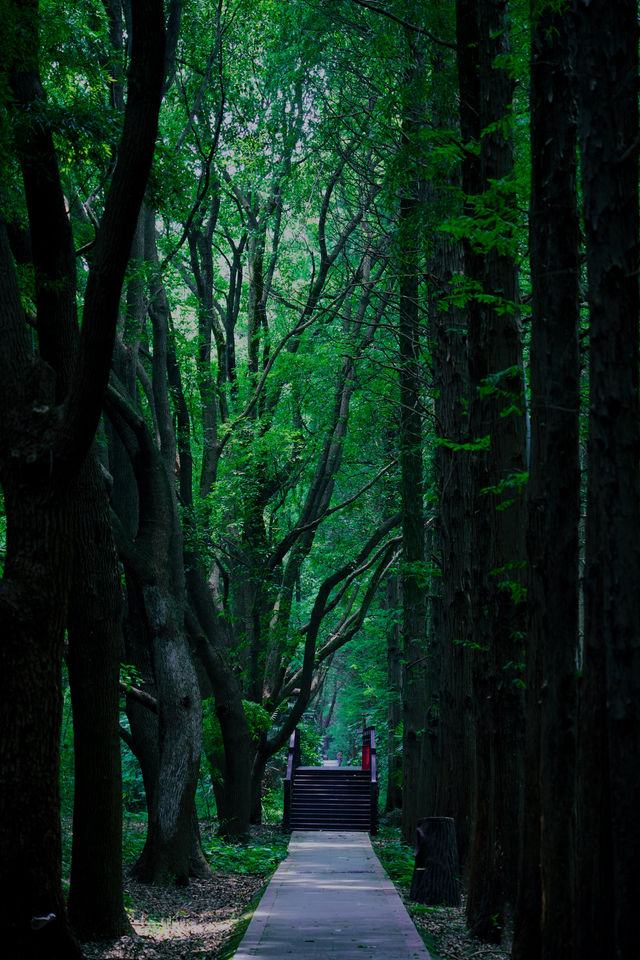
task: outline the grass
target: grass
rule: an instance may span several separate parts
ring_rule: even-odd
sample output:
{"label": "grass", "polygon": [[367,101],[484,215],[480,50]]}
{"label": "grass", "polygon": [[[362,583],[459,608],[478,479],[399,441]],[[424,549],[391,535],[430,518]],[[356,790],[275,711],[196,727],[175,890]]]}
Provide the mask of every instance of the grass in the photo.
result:
{"label": "grass", "polygon": [[393,882],[398,885],[410,886],[413,874],[414,860],[414,851],[400,839],[399,828],[391,827],[382,827],[374,842],[377,855]]}
{"label": "grass", "polygon": [[289,837],[283,834],[266,833],[258,839],[250,838],[243,840],[224,840],[215,836],[203,837],[203,849],[210,864],[216,869],[242,874],[261,874],[273,871],[286,854]]}

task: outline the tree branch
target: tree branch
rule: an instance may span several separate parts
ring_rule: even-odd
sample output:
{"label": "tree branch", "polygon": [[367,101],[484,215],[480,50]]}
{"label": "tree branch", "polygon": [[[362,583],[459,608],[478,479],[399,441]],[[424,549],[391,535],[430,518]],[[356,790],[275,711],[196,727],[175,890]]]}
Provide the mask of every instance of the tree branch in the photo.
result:
{"label": "tree branch", "polygon": [[353,0],[351,1],[359,6],[376,13],[396,23],[406,29],[421,36],[425,36],[433,42],[439,45],[452,50],[457,50],[456,44],[442,39],[425,28],[412,23],[401,18],[382,7],[367,0]]}

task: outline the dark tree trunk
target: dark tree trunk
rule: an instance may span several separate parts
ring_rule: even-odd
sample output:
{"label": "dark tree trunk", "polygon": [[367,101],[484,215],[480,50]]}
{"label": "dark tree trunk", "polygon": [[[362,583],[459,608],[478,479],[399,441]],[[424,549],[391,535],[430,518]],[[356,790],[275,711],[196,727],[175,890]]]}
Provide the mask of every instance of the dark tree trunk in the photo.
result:
{"label": "dark tree trunk", "polygon": [[96,455],[92,452],[83,467],[74,496],[75,550],[71,605],[68,620],[69,650],[67,656],[73,708],[74,734],[75,782],[71,881],[69,897],[69,916],[75,931],[82,940],[115,939],[131,928],[124,912],[122,880],[122,802],[119,727],[119,673],[121,650],[121,621],[122,599],[119,570],[112,537],[105,485]]}
{"label": "dark tree trunk", "polygon": [[589,407],[584,651],[579,696],[578,827],[577,881],[579,926],[576,952],[585,960],[606,955],[621,960],[637,953],[637,906],[640,896],[640,874],[636,865],[640,841],[640,613],[640,549],[638,475],[640,453],[638,397],[638,36],[637,5],[627,0],[612,5],[601,0],[576,0],[576,70],[578,83],[579,127],[590,324],[589,339]]}
{"label": "dark tree trunk", "polygon": [[224,747],[223,788],[216,795],[219,818],[219,832],[224,836],[242,836],[248,834],[251,808],[251,773],[254,754],[249,730],[242,702],[242,693],[236,677],[220,652],[220,633],[226,626],[223,620],[217,616],[208,584],[198,559],[187,552],[187,584],[194,616],[189,619],[189,630],[199,658],[205,669],[214,694],[216,716],[219,720]]}
{"label": "dark tree trunk", "polygon": [[[472,488],[468,422],[470,397],[467,351],[468,311],[456,302],[459,291],[455,286],[464,273],[463,244],[431,229],[427,268],[428,286],[428,327],[433,383],[434,426],[438,440],[433,460],[434,488],[438,497],[433,551],[439,562],[438,576],[434,581],[438,599],[430,632],[437,638],[438,660],[438,730],[439,770],[436,778],[437,794],[429,811],[455,820],[458,850],[463,865],[468,861],[473,775],[470,717],[471,559],[471,500]],[[456,60],[447,49],[435,44],[429,51],[432,85],[430,119],[434,128],[455,129],[459,124],[455,90]],[[434,168],[427,205],[435,222],[460,215],[460,170],[443,164]],[[451,25],[443,21],[436,32],[445,37]]]}
{"label": "dark tree trunk", "polygon": [[[0,710],[0,816],[5,827],[0,833],[0,856],[7,881],[0,904],[0,913],[5,939],[17,956],[42,960],[81,957],[67,927],[61,880],[61,845],[59,811],[59,741],[62,703],[61,672],[66,605],[71,573],[72,513],[67,496],[40,496],[39,489],[47,489],[46,476],[34,485],[30,470],[21,478],[14,469],[11,476],[2,470],[5,509],[9,520],[5,566],[0,599],[1,628],[0,667],[4,679]],[[25,436],[30,426],[28,409],[23,410]],[[18,405],[14,396],[15,424],[20,425]]]}
{"label": "dark tree trunk", "polygon": [[579,237],[576,198],[576,122],[569,53],[572,24],[567,12],[532,3],[531,125],[532,175],[530,246],[533,297],[530,357],[531,412],[531,444],[528,498],[527,746],[523,827],[523,846],[514,951],[518,960],[572,956],[575,942],[575,777],[578,637],[578,535],[580,504],[579,434],[580,378],[578,297]]}
{"label": "dark tree trunk", "polygon": [[[399,753],[399,737],[398,733],[402,720],[402,675],[400,634],[399,625],[394,617],[390,617],[387,629],[387,675],[389,687],[389,697],[387,713],[387,781],[386,812],[402,808],[402,762]],[[386,580],[385,608],[391,612],[399,610],[401,605],[399,576],[392,574]]]}
{"label": "dark tree trunk", "polygon": [[399,293],[399,354],[401,499],[403,550],[402,578],[403,614],[402,635],[404,667],[402,685],[403,727],[403,782],[402,835],[407,843],[413,839],[418,819],[423,813],[425,780],[423,762],[427,689],[426,680],[426,647],[427,581],[425,566],[425,535],[424,526],[420,344],[419,266],[421,253],[418,241],[421,210],[420,181],[415,142],[421,126],[422,106],[420,98],[423,65],[417,61],[410,64],[405,73],[403,134],[404,178],[398,223],[399,271],[401,279]]}
{"label": "dark tree trunk", "polygon": [[423,904],[460,907],[460,888],[459,865],[456,838],[456,828],[453,819],[444,817],[420,818],[417,829],[415,863],[409,898]]}
{"label": "dark tree trunk", "polygon": [[[470,453],[463,448],[469,443],[468,414],[469,390],[466,341],[467,313],[452,305],[447,312],[438,312],[434,305],[432,350],[434,379],[437,386],[435,406],[436,420],[442,442],[436,452],[437,486],[439,498],[437,541],[441,567],[441,677],[439,702],[441,767],[435,812],[452,818],[456,825],[460,862],[464,866],[468,863],[472,804],[473,745],[471,738],[471,580],[471,472]],[[461,268],[461,249],[445,245],[440,252],[439,286],[433,293],[434,302],[451,292],[449,284]]]}
{"label": "dark tree trunk", "polygon": [[0,853],[9,884],[0,906],[0,918],[5,940],[19,957],[31,958],[79,957],[80,953],[67,928],[61,885],[61,853],[58,786],[61,703],[61,663],[72,573],[74,529],[70,493],[92,442],[99,419],[110,363],[120,290],[136,216],[152,157],[157,128],[164,40],[162,4],[140,0],[135,5],[129,93],[123,133],[86,288],[82,329],[77,326],[74,248],[58,172],[53,137],[42,103],[44,95],[38,72],[37,3],[9,5],[4,29],[21,38],[16,61],[7,65],[13,88],[11,105],[17,162],[21,168],[30,228],[35,282],[39,359],[28,353],[26,327],[4,223],[0,221],[0,281],[2,350],[0,354],[0,473],[7,519],[7,552],[0,592],[3,640],[0,657],[5,685],[0,730],[0,813],[4,825]]}
{"label": "dark tree trunk", "polygon": [[[143,766],[149,811],[149,826],[146,844],[134,874],[144,882],[188,882],[193,839],[191,818],[200,760],[201,742],[201,695],[185,631],[185,603],[182,543],[175,496],[165,461],[150,435],[145,421],[123,397],[111,391],[109,408],[111,417],[122,438],[126,440],[135,470],[140,506],[137,540],[132,544],[120,523],[116,522],[118,545],[125,563],[129,593],[129,609],[126,622],[134,632],[128,639],[128,652],[134,656],[147,678],[153,681],[158,707],[157,736],[157,769]],[[143,715],[141,720],[146,736],[155,731],[155,720]],[[143,744],[138,741],[136,751],[141,758],[145,756]],[[153,748],[146,751],[155,767],[156,754]],[[134,742],[139,731],[132,714]]]}
{"label": "dark tree trunk", "polygon": [[266,765],[269,758],[259,751],[256,754],[253,764],[251,778],[251,810],[250,815],[252,824],[260,824],[262,821],[262,806],[263,788]]}
{"label": "dark tree trunk", "polygon": [[[472,933],[485,941],[500,942],[508,903],[515,907],[517,876],[523,737],[523,706],[520,686],[524,631],[523,568],[525,559],[523,482],[525,467],[525,436],[521,344],[516,316],[517,276],[512,256],[507,251],[512,240],[510,222],[516,219],[509,194],[497,197],[505,234],[500,245],[491,244],[479,254],[468,241],[465,251],[465,274],[485,296],[470,303],[469,364],[471,394],[470,431],[479,448],[473,458],[474,489],[472,539],[473,688],[476,750],[473,829],[467,916]],[[464,1],[457,4],[458,47],[462,136],[480,143],[480,158],[468,157],[463,167],[463,186],[473,215],[472,196],[495,191],[512,173],[512,148],[500,125],[511,107],[512,82],[502,66],[495,67],[496,58],[508,52],[505,0]]]}
{"label": "dark tree trunk", "polygon": [[453,303],[444,312],[439,303],[452,295],[452,284],[463,269],[462,247],[443,239],[434,252],[430,298],[430,324],[432,367],[436,394],[434,405],[437,433],[441,442],[437,447],[435,461],[438,502],[437,551],[440,561],[440,673],[439,716],[440,757],[439,786],[434,813],[452,817],[456,825],[458,850],[462,867],[468,863],[472,804],[473,752],[471,738],[471,679],[470,674],[471,642],[471,506],[472,486],[470,454],[465,448],[469,441],[468,413],[469,405],[469,384],[466,334],[468,313]]}
{"label": "dark tree trunk", "polygon": [[151,626],[154,675],[158,690],[159,712],[159,754],[158,777],[154,792],[145,847],[135,869],[135,876],[144,882],[186,884],[190,875],[190,864],[192,856],[192,812],[200,759],[201,713],[200,693],[182,625],[183,613],[173,597],[151,584],[145,590],[145,612]]}

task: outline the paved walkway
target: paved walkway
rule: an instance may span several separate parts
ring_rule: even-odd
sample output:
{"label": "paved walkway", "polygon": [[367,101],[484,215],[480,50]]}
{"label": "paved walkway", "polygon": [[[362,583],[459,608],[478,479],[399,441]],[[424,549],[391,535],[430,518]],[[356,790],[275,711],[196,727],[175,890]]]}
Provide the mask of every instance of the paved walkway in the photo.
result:
{"label": "paved walkway", "polygon": [[275,872],[251,921],[234,959],[269,958],[280,960],[293,956],[298,960],[320,960],[326,958],[341,960],[365,960],[368,956],[383,960],[429,960],[429,955],[401,900],[376,857],[367,834],[359,832],[293,831],[288,855]]}

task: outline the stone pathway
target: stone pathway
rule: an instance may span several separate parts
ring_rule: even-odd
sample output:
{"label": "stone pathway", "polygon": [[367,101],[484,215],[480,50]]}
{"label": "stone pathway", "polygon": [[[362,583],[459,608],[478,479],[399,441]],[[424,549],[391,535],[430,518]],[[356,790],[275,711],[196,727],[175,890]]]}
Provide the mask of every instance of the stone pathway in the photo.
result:
{"label": "stone pathway", "polygon": [[384,960],[429,960],[429,954],[393,885],[386,875],[373,850],[368,834],[359,832],[293,831],[288,855],[275,872],[264,894],[233,960],[256,958],[311,960],[334,958],[341,960],[363,960],[374,957]]}

